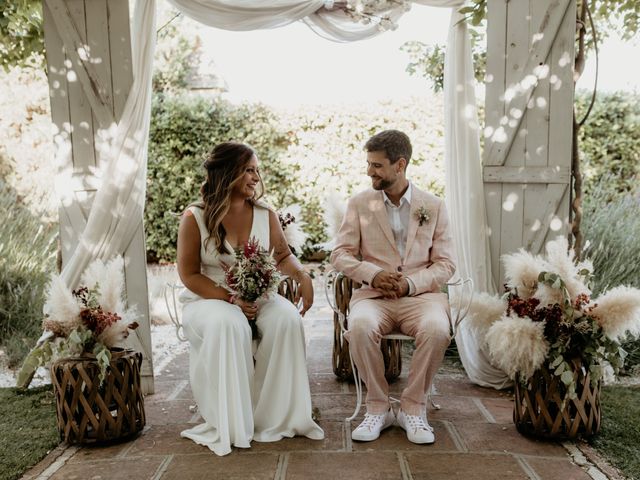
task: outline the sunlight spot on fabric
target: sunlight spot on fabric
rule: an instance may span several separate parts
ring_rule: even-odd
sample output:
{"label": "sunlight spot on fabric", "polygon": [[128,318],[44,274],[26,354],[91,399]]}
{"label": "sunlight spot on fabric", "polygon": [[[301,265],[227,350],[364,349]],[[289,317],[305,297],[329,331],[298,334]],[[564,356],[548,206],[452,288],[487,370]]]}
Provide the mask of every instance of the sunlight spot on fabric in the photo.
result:
{"label": "sunlight spot on fabric", "polygon": [[476,118],[475,111],[475,106],[473,105],[466,105],[463,110],[463,114],[464,118],[472,120]]}
{"label": "sunlight spot on fabric", "polygon": [[521,118],[523,115],[523,111],[517,108],[512,108],[509,113],[510,113],[511,116],[517,119]]}
{"label": "sunlight spot on fabric", "polygon": [[66,78],[67,76],[67,81],[72,82],[76,82],[77,80],[77,76],[75,72],[76,71],[70,70],[67,73]]}
{"label": "sunlight spot on fabric", "polygon": [[559,231],[562,227],[562,223],[561,219],[556,216],[555,215],[550,224],[550,226],[551,230],[555,231]]}
{"label": "sunlight spot on fabric", "polygon": [[545,97],[541,96],[540,96],[536,98],[536,105],[540,108],[545,108],[547,105],[547,101]]}

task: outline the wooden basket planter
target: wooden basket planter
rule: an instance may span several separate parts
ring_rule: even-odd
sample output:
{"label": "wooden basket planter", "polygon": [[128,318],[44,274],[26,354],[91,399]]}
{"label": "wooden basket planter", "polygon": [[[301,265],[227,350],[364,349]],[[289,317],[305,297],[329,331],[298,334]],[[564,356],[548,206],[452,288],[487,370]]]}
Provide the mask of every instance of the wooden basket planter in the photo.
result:
{"label": "wooden basket planter", "polygon": [[[343,339],[338,315],[334,312],[334,335],[332,359],[333,370],[335,375],[342,381],[346,380],[353,381],[353,373],[351,367],[349,353],[349,346],[347,341]],[[381,340],[381,346],[385,367],[385,376],[388,381],[396,379],[400,374],[402,369],[401,350],[401,342],[398,340]],[[336,277],[336,305],[338,309],[348,317],[349,304],[352,294],[353,289],[360,287],[347,277],[343,275]]]}
{"label": "wooden basket planter", "polygon": [[515,384],[514,422],[518,431],[524,435],[553,440],[572,439],[592,436],[599,431],[601,422],[600,389],[600,381],[592,387],[588,370],[583,371],[581,362],[574,362],[574,369],[573,373],[577,383],[576,390],[577,397],[573,399],[567,398],[564,408],[561,408],[566,388],[558,376],[553,376],[545,366],[537,371],[529,380],[525,387],[517,378]]}
{"label": "wooden basket planter", "polygon": [[144,401],[140,381],[141,353],[125,350],[113,350],[111,363],[104,381],[100,387],[99,368],[95,357],[89,355],[80,357],[60,359],[51,366],[51,377],[56,397],[57,421],[61,439],[69,443],[93,444],[123,439],[134,435],[141,431],[145,424]]}

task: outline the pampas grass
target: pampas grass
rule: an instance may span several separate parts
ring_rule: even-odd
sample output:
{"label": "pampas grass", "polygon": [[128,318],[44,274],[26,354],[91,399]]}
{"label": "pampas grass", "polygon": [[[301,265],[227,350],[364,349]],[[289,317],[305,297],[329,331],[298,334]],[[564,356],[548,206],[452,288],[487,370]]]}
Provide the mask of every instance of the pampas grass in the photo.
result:
{"label": "pampas grass", "polygon": [[538,278],[540,273],[548,268],[546,262],[539,256],[535,256],[521,248],[518,252],[511,254],[504,255],[502,259],[505,269],[505,276],[508,287],[517,289],[519,296],[524,299],[530,298],[536,290],[538,283]]}
{"label": "pampas grass", "polygon": [[563,279],[571,300],[575,300],[578,295],[584,294],[589,295],[591,292],[584,282],[581,270],[586,269],[590,274],[593,270],[591,262],[582,262],[576,265],[575,258],[575,253],[573,249],[569,249],[567,237],[559,236],[554,240],[547,243],[546,248],[547,255],[546,262],[549,267],[549,271],[557,274]]}
{"label": "pampas grass", "polygon": [[122,257],[116,256],[106,263],[106,264],[99,259],[94,260],[85,270],[81,278],[81,284],[90,289],[98,289],[98,302],[105,311],[120,312],[124,309],[124,287],[125,283],[124,274],[124,261]]}
{"label": "pampas grass", "polygon": [[596,317],[605,334],[614,341],[619,341],[624,340],[627,334],[636,337],[640,336],[640,290],[625,286],[619,286],[609,291],[593,302],[591,309],[591,314]]}
{"label": "pampas grass", "polygon": [[46,316],[43,322],[43,327],[59,336],[67,336],[76,328],[82,324],[79,315],[82,307],[59,275],[53,275],[48,285],[44,308],[44,312]]}
{"label": "pampas grass", "polygon": [[503,316],[500,320],[494,323],[489,329],[486,336],[486,340],[492,360],[496,366],[508,374],[513,380],[518,372],[522,378],[530,378],[533,374],[544,362],[549,351],[549,344],[544,335],[545,322],[534,322],[527,317],[523,318]]}
{"label": "pampas grass", "polygon": [[323,207],[323,220],[327,226],[326,231],[326,235],[329,240],[323,245],[327,250],[332,250],[345,214],[347,203],[338,192],[331,192],[326,198]]}
{"label": "pampas grass", "polygon": [[281,215],[285,216],[289,214],[297,220],[288,225],[284,230],[284,234],[288,244],[299,253],[309,236],[303,231],[304,224],[305,223],[299,220],[302,215],[300,205],[293,204],[280,211]]}
{"label": "pampas grass", "polygon": [[[109,348],[118,346],[129,336],[129,329],[134,329],[138,326],[135,321],[138,315],[135,309],[125,307],[124,290],[125,283],[124,272],[124,261],[121,256],[117,256],[105,263],[99,259],[94,260],[85,270],[81,278],[81,284],[91,290],[97,290],[97,301],[104,312],[111,312],[117,314],[122,318],[105,329],[96,340]],[[73,294],[59,275],[54,275],[50,281],[45,308],[46,317],[43,322],[43,327],[57,336],[62,337],[68,337],[71,332],[83,324],[79,313],[85,308],[79,300]]]}
{"label": "pampas grass", "polygon": [[486,335],[486,331],[490,328],[492,324],[500,319],[507,308],[507,304],[505,300],[484,292],[482,292],[474,295],[470,305],[467,317],[468,325],[477,337],[482,338]]}

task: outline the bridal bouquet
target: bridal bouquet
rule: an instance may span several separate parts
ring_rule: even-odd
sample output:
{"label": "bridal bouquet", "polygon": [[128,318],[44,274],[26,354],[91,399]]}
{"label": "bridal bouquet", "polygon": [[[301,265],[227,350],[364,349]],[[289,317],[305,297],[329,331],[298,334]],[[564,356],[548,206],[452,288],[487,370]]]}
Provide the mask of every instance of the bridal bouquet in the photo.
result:
{"label": "bridal bouquet", "polygon": [[503,257],[506,280],[506,293],[500,298],[484,294],[477,295],[470,308],[470,325],[484,343],[494,364],[513,378],[517,375],[524,384],[540,367],[545,366],[553,376],[558,376],[566,388],[566,397],[575,398],[576,385],[575,364],[588,373],[594,385],[602,378],[607,365],[611,365],[615,373],[622,367],[626,353],[619,345],[627,336],[638,337],[640,333],[640,290],[624,286],[614,288],[595,299],[591,299],[588,284],[593,268],[589,261],[576,262],[565,238],[559,238],[547,245],[545,257],[533,255],[523,250]]}
{"label": "bridal bouquet", "polygon": [[95,260],[85,271],[81,279],[81,286],[74,290],[69,289],[60,276],[53,276],[49,284],[44,308],[45,314],[43,321],[44,332],[37,344],[27,356],[19,374],[17,383],[19,387],[27,387],[36,369],[56,359],[90,354],[95,355],[100,371],[100,384],[104,381],[111,358],[111,349],[118,346],[129,335],[129,331],[138,327],[136,310],[125,307],[123,262],[122,258],[117,257],[105,264],[100,260]]}
{"label": "bridal bouquet", "polygon": [[[280,279],[280,275],[276,269],[273,257],[263,248],[259,244],[258,240],[252,237],[244,246],[235,251],[235,262],[232,266],[224,265],[226,283],[232,293],[243,301],[254,302],[261,297],[277,290]],[[252,330],[253,338],[258,338],[258,333],[255,321],[249,321]]]}

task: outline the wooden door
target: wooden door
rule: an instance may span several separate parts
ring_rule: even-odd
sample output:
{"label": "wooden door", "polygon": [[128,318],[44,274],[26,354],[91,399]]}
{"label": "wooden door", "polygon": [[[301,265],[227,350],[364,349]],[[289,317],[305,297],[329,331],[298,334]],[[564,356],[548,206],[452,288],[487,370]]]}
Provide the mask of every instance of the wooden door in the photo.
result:
{"label": "wooden door", "polygon": [[504,282],[504,274],[500,259],[501,255],[515,251],[522,247],[534,253],[542,251],[547,241],[569,232],[571,191],[571,161],[574,45],[576,0],[488,0],[488,15],[485,142],[483,161],[483,172],[494,281],[500,290]]}

